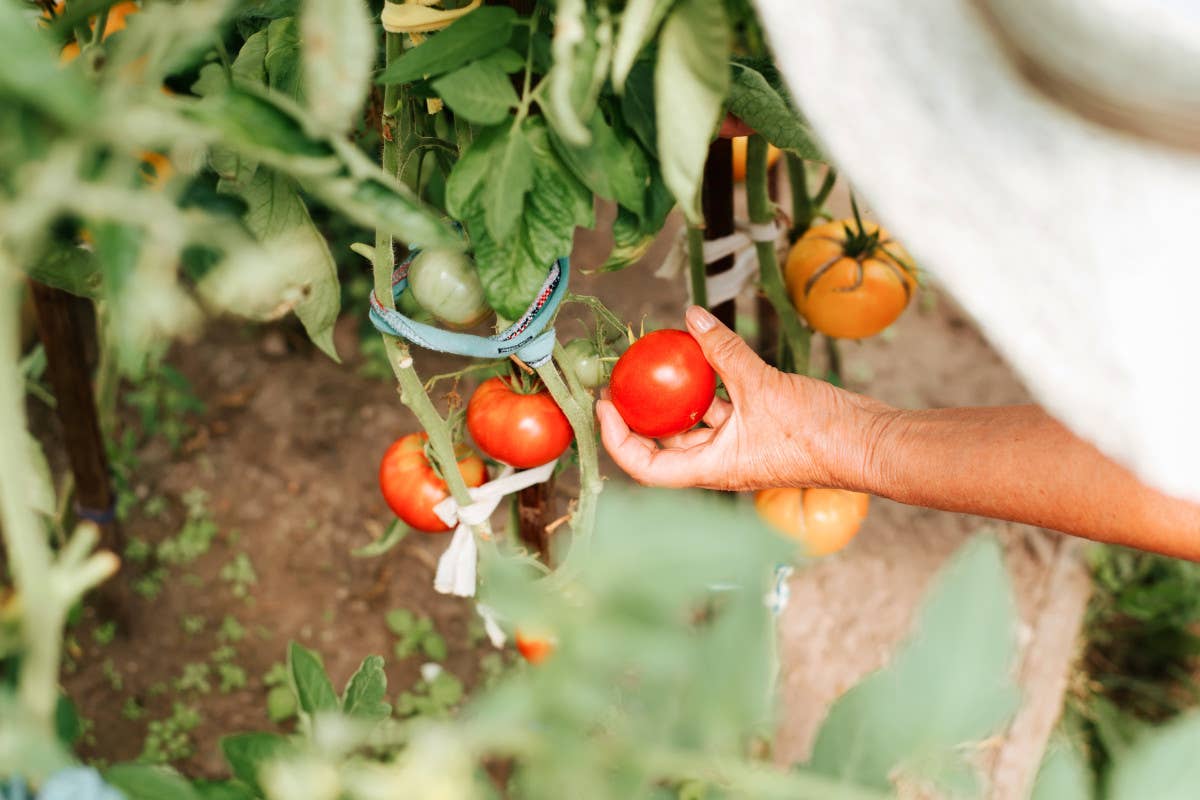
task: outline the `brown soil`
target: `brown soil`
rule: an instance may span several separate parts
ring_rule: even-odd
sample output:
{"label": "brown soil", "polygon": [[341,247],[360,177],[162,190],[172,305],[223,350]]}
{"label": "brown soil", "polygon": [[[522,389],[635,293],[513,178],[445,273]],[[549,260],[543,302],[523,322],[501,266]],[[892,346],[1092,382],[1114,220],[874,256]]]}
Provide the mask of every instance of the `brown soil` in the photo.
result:
{"label": "brown soil", "polygon": [[[224,772],[216,741],[221,732],[270,729],[261,677],[294,639],[321,653],[338,689],[366,654],[387,656],[391,695],[416,681],[421,657],[396,661],[383,617],[390,608],[405,608],[431,616],[450,647],[445,667],[471,685],[479,676],[478,658],[489,646],[467,643],[473,604],[433,593],[432,570],[447,539],[413,534],[382,558],[358,559],[350,552],[379,535],[390,517],[376,487],[377,460],[394,437],[417,428],[389,381],[361,377],[356,313],[338,327],[341,366],[305,346],[280,348],[280,330],[213,324],[199,344],[176,347],[170,360],[188,377],[207,407],[195,434],[178,454],[157,443],[142,448],[138,488],[143,496],[164,495],[171,503],[164,520],[137,514],[127,523],[128,534],[154,542],[177,531],[183,519],[182,495],[197,486],[207,492],[221,535],[209,553],[187,570],[176,570],[156,601],[136,600],[133,626],[104,648],[93,642],[94,612],[72,633],[79,645],[65,688],[95,725],[90,755],[114,761],[137,757],[147,724],[125,720],[119,711],[128,696],[140,699],[153,719],[166,717],[175,698],[197,705],[205,719],[194,735],[196,754],[179,765],[190,774],[212,776]],[[784,711],[778,754],[789,759],[804,754],[827,703],[865,672],[878,666],[907,629],[913,607],[932,574],[969,532],[985,527],[981,520],[873,501],[870,520],[852,547],[796,579],[791,607],[782,622]],[[932,288],[884,337],[844,348],[848,387],[909,407],[1020,402],[1027,394],[958,308]],[[577,243],[573,290],[603,295],[623,318],[653,326],[679,326],[684,303],[683,276],[669,283],[651,275],[671,236],[669,231],[644,263],[619,276],[581,274],[601,261],[608,244],[602,234],[582,233]],[[246,688],[227,694],[150,696],[150,686],[177,678],[185,663],[204,661],[219,644],[214,633],[226,614],[237,618],[249,632],[236,651],[251,680]],[[1026,622],[1035,631],[1058,546],[1029,529],[1003,526]],[[1056,710],[1075,627],[1066,613],[1060,652],[1030,680],[1045,687],[1038,702]],[[259,578],[248,601],[235,598],[217,573],[239,551],[248,555]],[[423,375],[460,368],[461,361],[421,352],[416,360]],[[122,673],[124,686],[114,691],[100,668],[107,658]],[[187,635],[180,620],[198,613],[207,621],[201,634]],[[583,329],[563,321],[559,333],[568,338]],[[614,466],[604,464],[605,475],[618,480]]]}

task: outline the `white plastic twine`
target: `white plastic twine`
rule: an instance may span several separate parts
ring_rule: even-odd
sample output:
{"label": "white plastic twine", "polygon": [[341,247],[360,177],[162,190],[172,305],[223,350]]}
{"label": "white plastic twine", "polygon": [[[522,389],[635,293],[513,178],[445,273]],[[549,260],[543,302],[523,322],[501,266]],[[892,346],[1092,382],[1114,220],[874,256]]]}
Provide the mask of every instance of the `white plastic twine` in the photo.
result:
{"label": "white plastic twine", "polygon": [[[710,307],[732,300],[738,296],[748,283],[757,278],[759,266],[754,244],[758,242],[770,242],[779,244],[787,229],[776,221],[765,223],[752,223],[737,219],[735,233],[716,239],[704,241],[703,256],[706,264],[711,264],[731,255],[736,255],[734,265],[731,269],[706,277],[706,288],[707,300]],[[680,273],[688,259],[686,236],[686,229],[681,229],[675,244],[655,274],[659,278],[672,279]],[[690,281],[688,287],[688,304],[693,303]]]}
{"label": "white plastic twine", "polygon": [[477,547],[472,527],[487,522],[499,503],[505,496],[547,480],[552,473],[557,459],[539,467],[518,472],[507,466],[496,479],[468,491],[474,503],[460,508],[452,496],[440,501],[433,510],[444,523],[456,527],[450,544],[439,560],[433,588],[440,593],[464,597],[475,596],[476,586]]}

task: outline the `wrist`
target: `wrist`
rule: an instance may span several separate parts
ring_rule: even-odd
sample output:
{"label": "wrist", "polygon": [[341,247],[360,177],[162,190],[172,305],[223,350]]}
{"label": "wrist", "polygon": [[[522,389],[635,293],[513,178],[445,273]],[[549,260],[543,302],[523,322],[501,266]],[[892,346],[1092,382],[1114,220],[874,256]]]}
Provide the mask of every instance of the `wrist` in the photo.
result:
{"label": "wrist", "polygon": [[901,430],[906,412],[868,397],[841,391],[846,408],[839,416],[842,423],[834,441],[839,442],[839,452],[831,458],[833,487],[879,495],[887,496],[888,453],[893,451]]}

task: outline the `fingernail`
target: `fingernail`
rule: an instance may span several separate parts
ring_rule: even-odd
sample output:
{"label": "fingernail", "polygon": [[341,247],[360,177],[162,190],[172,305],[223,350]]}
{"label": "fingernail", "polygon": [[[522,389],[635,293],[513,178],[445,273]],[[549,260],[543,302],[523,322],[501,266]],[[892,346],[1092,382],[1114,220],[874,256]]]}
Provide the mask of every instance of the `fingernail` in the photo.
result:
{"label": "fingernail", "polygon": [[686,311],[686,318],[689,325],[697,331],[701,333],[707,332],[715,326],[717,321],[714,316],[702,307],[693,305]]}

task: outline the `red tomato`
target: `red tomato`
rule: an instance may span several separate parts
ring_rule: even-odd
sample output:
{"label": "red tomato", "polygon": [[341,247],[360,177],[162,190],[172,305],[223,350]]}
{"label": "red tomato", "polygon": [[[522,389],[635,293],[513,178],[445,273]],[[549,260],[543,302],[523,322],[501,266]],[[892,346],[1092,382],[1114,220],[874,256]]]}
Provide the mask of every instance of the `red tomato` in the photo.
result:
{"label": "red tomato", "polygon": [[548,638],[527,634],[518,629],[514,636],[517,650],[528,663],[536,665],[544,661],[554,652],[554,642]]}
{"label": "red tomato", "polygon": [[620,414],[632,430],[642,435],[655,438],[678,434],[692,428],[712,404],[716,384],[715,375],[694,338],[685,331],[669,329],[650,333],[638,340],[622,355],[613,368],[610,385],[611,399]]}
{"label": "red tomato", "polygon": [[521,393],[507,380],[496,376],[482,383],[470,398],[466,413],[467,428],[480,450],[495,460],[523,469],[542,465],[560,456],[572,442],[573,432],[568,420],[545,388],[535,393]]}
{"label": "red tomato", "polygon": [[[428,437],[423,431],[401,437],[390,446],[383,457],[379,471],[379,482],[385,499],[392,510],[401,520],[416,530],[428,533],[442,533],[450,530],[434,512],[434,506],[450,495],[446,482],[437,474],[425,455],[424,447]],[[471,453],[458,462],[459,471],[468,487],[477,487],[487,479],[486,467],[482,459]]]}

